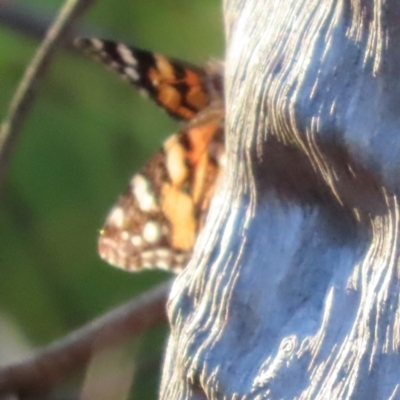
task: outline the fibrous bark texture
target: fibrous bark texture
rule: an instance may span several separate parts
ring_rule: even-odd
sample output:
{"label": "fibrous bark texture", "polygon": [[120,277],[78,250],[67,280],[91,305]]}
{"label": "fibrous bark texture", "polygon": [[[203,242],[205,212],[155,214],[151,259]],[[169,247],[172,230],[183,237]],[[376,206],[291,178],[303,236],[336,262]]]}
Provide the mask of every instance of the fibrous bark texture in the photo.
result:
{"label": "fibrous bark texture", "polygon": [[209,217],[190,264],[174,283],[168,306],[171,329],[160,392],[161,400],[352,399],[400,399],[400,292],[399,237],[400,207],[400,0],[224,0],[227,38],[225,76],[226,104],[227,170],[213,201]]}

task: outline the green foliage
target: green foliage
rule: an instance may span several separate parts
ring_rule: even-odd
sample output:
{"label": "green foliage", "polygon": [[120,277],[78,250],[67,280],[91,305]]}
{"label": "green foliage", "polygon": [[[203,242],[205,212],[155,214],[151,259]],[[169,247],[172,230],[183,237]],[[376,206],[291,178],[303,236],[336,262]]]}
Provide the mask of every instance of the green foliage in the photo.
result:
{"label": "green foliage", "polygon": [[[37,103],[25,124],[0,197],[0,312],[11,316],[34,345],[42,345],[61,336],[114,306],[167,278],[162,272],[146,272],[139,274],[128,274],[110,267],[99,259],[96,252],[97,233],[108,210],[126,185],[131,174],[139,168],[160,145],[163,139],[178,127],[164,113],[141,98],[128,86],[90,59],[60,51],[40,91]],[[188,1],[180,0],[98,1],[81,23],[100,28],[111,36],[135,45],[201,63],[211,57],[221,57],[223,53],[221,5],[217,0]],[[4,115],[16,86],[38,43],[0,27],[0,117]],[[139,358],[143,359],[155,349],[160,355],[166,329],[159,328],[139,347]],[[58,0],[36,0],[35,4],[40,11],[55,12],[63,3]],[[152,386],[138,385],[147,392],[135,398],[156,398],[157,380],[154,375],[146,378]],[[31,0],[24,0],[25,5],[32,6]]]}

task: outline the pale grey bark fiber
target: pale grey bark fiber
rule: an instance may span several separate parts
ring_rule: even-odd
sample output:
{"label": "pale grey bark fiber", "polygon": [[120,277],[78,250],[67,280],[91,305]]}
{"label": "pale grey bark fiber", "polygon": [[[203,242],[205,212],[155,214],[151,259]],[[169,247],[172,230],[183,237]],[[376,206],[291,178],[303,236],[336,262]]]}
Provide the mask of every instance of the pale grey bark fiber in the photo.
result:
{"label": "pale grey bark fiber", "polygon": [[226,100],[227,170],[214,199],[205,229],[196,246],[194,257],[186,270],[175,280],[168,306],[171,329],[160,392],[161,400],[328,399],[400,399],[400,294],[399,237],[400,207],[400,0],[224,0],[227,43],[225,82]]}

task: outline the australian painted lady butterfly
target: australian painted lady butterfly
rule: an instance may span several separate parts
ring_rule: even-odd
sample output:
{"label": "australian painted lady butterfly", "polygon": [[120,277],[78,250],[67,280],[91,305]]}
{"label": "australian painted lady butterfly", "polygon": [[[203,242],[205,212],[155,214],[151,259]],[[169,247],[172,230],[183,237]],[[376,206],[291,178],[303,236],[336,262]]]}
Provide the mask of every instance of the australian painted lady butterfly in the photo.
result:
{"label": "australian painted lady butterfly", "polygon": [[222,93],[222,64],[213,60],[202,69],[185,62],[108,40],[92,39],[76,39],[75,45],[110,67],[141,92],[147,95],[173,117],[184,122],[179,131],[170,136],[164,143],[162,147],[131,180],[127,189],[110,211],[99,237],[98,247],[100,256],[110,264],[129,271],[134,271],[144,268],[160,268],[179,271],[186,265],[199,232],[203,227],[211,198],[224,166],[225,153],[223,124],[224,116]]}

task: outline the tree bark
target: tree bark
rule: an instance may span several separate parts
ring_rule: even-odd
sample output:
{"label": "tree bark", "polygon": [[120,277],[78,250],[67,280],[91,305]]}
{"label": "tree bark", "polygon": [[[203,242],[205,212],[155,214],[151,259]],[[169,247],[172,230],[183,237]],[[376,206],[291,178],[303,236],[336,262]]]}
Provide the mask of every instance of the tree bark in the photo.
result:
{"label": "tree bark", "polygon": [[208,220],[189,266],[175,281],[168,305],[171,333],[167,350],[160,393],[161,400],[261,399],[400,399],[399,227],[400,161],[400,0],[224,0],[227,43],[225,80],[227,167],[223,181],[213,200]]}

